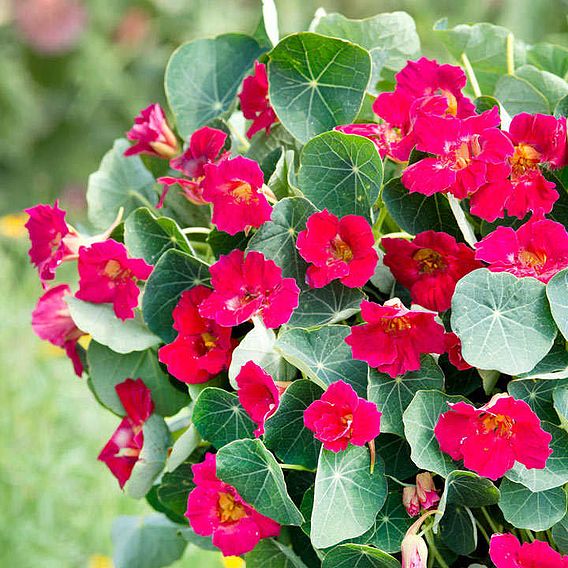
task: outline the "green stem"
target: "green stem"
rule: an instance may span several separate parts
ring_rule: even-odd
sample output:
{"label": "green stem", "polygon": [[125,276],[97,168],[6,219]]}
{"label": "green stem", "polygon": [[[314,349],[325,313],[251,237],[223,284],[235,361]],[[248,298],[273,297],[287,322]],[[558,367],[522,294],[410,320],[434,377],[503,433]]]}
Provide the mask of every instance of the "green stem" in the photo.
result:
{"label": "green stem", "polygon": [[394,482],[403,487],[412,487],[415,485],[411,484],[405,483],[390,475],[387,475],[385,476],[393,480]]}
{"label": "green stem", "polygon": [[526,529],[522,529],[520,532],[524,535],[526,541],[530,542],[534,542],[535,540],[535,538],[531,531],[530,531]]}
{"label": "green stem", "polygon": [[514,48],[514,37],[513,33],[509,33],[507,37],[506,45],[506,49],[507,71],[508,75],[515,75]]}
{"label": "green stem", "polygon": [[461,59],[473,91],[476,98],[482,96],[482,93],[474,71],[469,59],[465,53],[462,53]]}
{"label": "green stem", "polygon": [[461,207],[459,200],[451,194],[448,194],[447,196],[451,210],[462,233],[465,241],[473,248],[477,241],[474,231],[465,214],[465,213]]}
{"label": "green stem", "polygon": [[245,152],[250,148],[250,144],[247,139],[243,137],[241,133],[232,125],[230,121],[228,121],[227,124],[232,133],[238,140],[241,145],[242,145]]}
{"label": "green stem", "polygon": [[433,535],[429,529],[425,533],[425,537],[428,543],[430,551],[431,551],[433,556],[436,560],[441,568],[449,568],[448,564],[446,563],[441,554],[436,547]]}
{"label": "green stem", "polygon": [[494,533],[502,533],[501,529],[497,526],[489,514],[489,513],[485,507],[480,508],[484,517],[488,523]]}
{"label": "green stem", "polygon": [[282,469],[301,471],[315,472],[314,471],[316,470],[307,468],[301,465],[291,464],[279,464]]}
{"label": "green stem", "polygon": [[376,241],[380,237],[381,233],[382,226],[387,216],[388,212],[384,204],[379,211],[379,214],[372,228],[373,234]]}
{"label": "green stem", "polygon": [[187,234],[204,234],[208,235],[211,231],[211,229],[206,227],[190,227],[182,229],[182,233]]}
{"label": "green stem", "polygon": [[482,535],[488,544],[490,543],[490,538],[485,529],[481,523],[478,519],[475,519],[475,521],[479,531]]}
{"label": "green stem", "polygon": [[129,195],[133,197],[139,201],[145,206],[149,208],[150,210],[154,210],[155,206],[144,196],[143,195],[136,191],[130,190]]}

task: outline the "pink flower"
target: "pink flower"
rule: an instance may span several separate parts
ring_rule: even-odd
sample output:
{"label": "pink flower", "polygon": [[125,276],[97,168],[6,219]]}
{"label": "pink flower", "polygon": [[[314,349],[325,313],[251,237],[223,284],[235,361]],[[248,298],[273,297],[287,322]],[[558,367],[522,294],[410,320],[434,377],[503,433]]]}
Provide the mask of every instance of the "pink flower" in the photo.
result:
{"label": "pink flower", "polygon": [[68,285],[61,284],[46,291],[39,300],[32,314],[32,327],[35,333],[40,339],[48,341],[54,345],[64,349],[67,355],[72,361],[75,373],[80,377],[83,372],[83,366],[77,350],[77,345],[79,338],[86,334],[78,329],[71,317],[68,307],[64,300],[65,296],[72,294]]}
{"label": "pink flower", "polygon": [[255,316],[261,317],[268,328],[275,328],[288,322],[294,309],[298,306],[299,288],[293,278],[283,278],[281,269],[272,260],[266,259],[262,253],[251,251],[245,256],[243,251],[236,249],[229,254],[222,256],[210,269],[213,293],[201,303],[199,310],[202,317],[213,319],[221,326],[228,327],[239,325]]}
{"label": "pink flower", "polygon": [[542,541],[536,540],[530,543],[525,542],[521,545],[517,538],[511,534],[493,534],[490,543],[490,558],[497,568],[568,568],[568,556],[563,556],[559,553],[551,548],[548,543]]}
{"label": "pink flower", "polygon": [[206,382],[229,366],[234,343],[231,338],[231,329],[219,326],[214,320],[202,318],[199,312],[199,306],[203,300],[209,297],[213,291],[204,286],[197,286],[182,293],[181,297],[173,311],[174,327],[178,332],[177,338],[171,343],[159,348],[159,360],[167,366],[169,373],[182,382],[193,384]]}
{"label": "pink flower", "polygon": [[189,494],[186,514],[191,526],[196,533],[202,536],[212,536],[212,542],[214,546],[218,547],[224,556],[236,556],[244,554],[254,549],[260,539],[279,536],[280,530],[280,525],[271,519],[259,513],[240,496],[235,488],[218,479],[216,473],[216,455],[207,452],[204,462],[192,466],[194,476],[193,480],[196,486]]}
{"label": "pink flower", "polygon": [[126,413],[126,417],[121,422],[99,455],[98,460],[104,462],[118,481],[121,488],[126,484],[138,459],[144,443],[143,426],[152,413],[154,408],[150,392],[141,379],[127,379],[114,387]]}
{"label": "pink flower", "polygon": [[498,217],[503,217],[505,209],[508,215],[523,218],[530,212],[542,215],[550,212],[559,196],[554,183],[546,180],[541,171],[540,166],[544,165],[552,169],[560,168],[567,164],[566,117],[557,118],[547,115],[520,113],[513,118],[508,134],[514,146],[514,154],[510,159],[512,168],[510,182],[500,186],[499,191],[484,189],[472,203],[472,213],[492,222]]}
{"label": "pink flower", "polygon": [[167,193],[172,185],[179,184],[188,200],[197,205],[201,205],[209,203],[203,197],[202,183],[205,175],[204,165],[226,159],[228,153],[222,151],[227,138],[226,133],[218,129],[207,127],[202,127],[194,132],[190,139],[189,145],[182,155],[174,158],[170,162],[170,167],[184,174],[188,179],[169,176],[158,178],[158,182],[166,186],[161,196],[158,208],[162,207]]}
{"label": "pink flower", "polygon": [[224,160],[216,164],[208,164],[204,165],[205,177],[203,184],[203,198],[213,205],[212,221],[218,229],[233,235],[250,227],[258,228],[270,218],[272,209],[263,192],[264,176],[257,162],[241,156],[228,160]]}
{"label": "pink flower", "polygon": [[516,461],[522,463],[529,469],[543,469],[549,456],[552,452],[549,446],[552,436],[543,430],[539,419],[526,402],[504,395],[495,395],[487,404],[478,409],[465,402],[449,403],[450,410],[441,415],[434,429],[435,435],[442,451],[448,454],[455,460],[464,460],[464,466],[483,476],[495,480],[502,476],[513,467]]}
{"label": "pink flower", "polygon": [[348,124],[335,127],[335,130],[348,134],[359,135],[367,138],[373,142],[382,158],[390,157],[393,161],[402,162],[407,161],[410,153],[414,145],[414,139],[410,133],[410,126],[409,124],[406,128],[409,132],[406,136],[401,135],[403,128],[390,125],[385,122],[380,123]]}
{"label": "pink flower", "polygon": [[545,283],[549,281],[555,274],[568,266],[568,233],[562,224],[547,219],[537,220],[531,219],[515,231],[513,228],[500,226],[493,232],[476,244],[476,259],[487,262],[489,270],[496,272],[508,272],[518,277],[533,277]]}
{"label": "pink flower", "polygon": [[427,231],[419,234],[411,241],[400,238],[382,238],[381,243],[386,252],[384,259],[385,265],[389,267],[396,280],[409,289],[413,301],[428,309],[441,312],[450,308],[452,298],[457,282],[468,273],[483,265],[474,259],[475,252],[463,243],[457,243],[454,237],[442,232]]}
{"label": "pink flower", "polygon": [[423,538],[416,534],[407,534],[404,538],[401,544],[402,562],[402,568],[427,568],[428,552],[428,548]]}
{"label": "pink flower", "polygon": [[352,387],[340,379],[329,386],[320,399],[313,402],[304,412],[304,425],[314,433],[315,438],[321,441],[325,449],[335,452],[344,451],[350,443],[359,446],[363,446],[377,437],[380,432],[380,422],[381,414],[378,410],[376,404],[359,397]]}
{"label": "pink flower", "polygon": [[341,283],[350,288],[360,287],[367,283],[374,272],[378,259],[377,251],[373,248],[374,238],[370,225],[363,217],[355,215],[348,215],[339,219],[325,209],[323,211],[312,214],[307,221],[305,230],[300,232],[297,239],[297,247],[302,258],[312,265],[307,268],[306,280],[310,287],[321,288],[335,279],[340,279]]}
{"label": "pink flower", "polygon": [[125,156],[130,156],[138,154],[147,154],[169,159],[178,154],[178,143],[174,134],[168,124],[163,110],[159,104],[155,103],[142,110],[139,115],[135,118],[135,124],[127,134],[127,139],[137,142],[125,151]]}
{"label": "pink flower", "polygon": [[415,517],[420,513],[421,507],[416,486],[415,485],[411,486],[404,486],[402,496],[402,501],[407,513],[411,517]]}
{"label": "pink flower", "polygon": [[446,118],[430,115],[423,115],[413,128],[417,139],[417,149],[435,155],[423,159],[407,167],[402,176],[402,183],[412,192],[416,192],[429,196],[439,192],[449,192],[459,199],[467,197],[489,182],[498,183],[494,178],[498,172],[506,178],[510,171],[507,160],[513,155],[513,147],[508,137],[497,128],[500,121],[498,109],[494,108],[480,115],[472,116],[463,120],[456,118]]}
{"label": "pink flower", "polygon": [[256,132],[264,129],[269,135],[271,126],[278,120],[268,98],[269,84],[265,65],[256,61],[254,68],[254,73],[244,79],[242,90],[239,96],[242,111],[245,118],[253,121],[246,134],[250,140]]}
{"label": "pink flower", "polygon": [[426,472],[416,475],[416,486],[405,486],[403,490],[402,501],[409,516],[413,517],[418,515],[422,509],[427,510],[432,508],[440,501],[440,497],[437,491],[431,474]]}
{"label": "pink flower", "polygon": [[449,362],[457,369],[462,371],[474,368],[463,359],[461,342],[458,336],[454,332],[446,333],[445,340],[448,356]]}
{"label": "pink flower", "polygon": [[88,247],[80,247],[79,252],[78,270],[80,279],[78,291],[75,296],[82,300],[95,303],[112,303],[117,317],[124,320],[134,317],[134,308],[138,305],[139,289],[137,285],[137,280],[146,280],[152,272],[152,266],[148,265],[143,259],[128,259],[126,247],[122,244],[110,239],[103,242],[95,243]]}
{"label": "pink flower", "polygon": [[420,355],[428,353],[436,353],[440,354],[445,352],[444,327],[436,322],[434,312],[415,309],[408,310],[397,298],[385,302],[383,306],[367,301],[361,302],[361,315],[365,323],[351,328],[351,333],[345,340],[352,349],[352,355],[354,359],[365,361],[372,367],[394,378],[409,371],[414,371],[420,369]]}
{"label": "pink flower", "polygon": [[257,438],[264,433],[264,424],[266,420],[276,412],[279,404],[280,394],[280,390],[275,383],[272,377],[253,361],[248,361],[241,369],[236,378],[236,382],[238,386],[238,397],[241,404],[251,418],[258,426],[254,433]]}
{"label": "pink flower", "polygon": [[25,210],[29,217],[26,225],[31,243],[29,254],[32,264],[37,268],[42,282],[54,279],[57,267],[63,262],[76,259],[80,243],[80,238],[77,232],[66,224],[65,220],[66,212],[59,208],[57,200],[53,206],[41,204]]}

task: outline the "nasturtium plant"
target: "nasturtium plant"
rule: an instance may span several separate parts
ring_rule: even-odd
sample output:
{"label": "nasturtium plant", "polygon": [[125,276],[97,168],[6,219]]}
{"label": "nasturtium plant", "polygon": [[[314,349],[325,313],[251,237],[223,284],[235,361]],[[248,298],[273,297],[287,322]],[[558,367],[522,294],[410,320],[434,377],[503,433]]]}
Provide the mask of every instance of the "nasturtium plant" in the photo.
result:
{"label": "nasturtium plant", "polygon": [[[402,11],[356,20],[319,10],[309,30],[279,38],[275,4],[264,0],[260,23],[253,34],[226,34],[183,44],[173,54],[164,76],[168,110],[148,100],[124,138],[119,138],[88,182],[89,230],[74,228],[57,202],[28,208],[29,254],[44,290],[32,314],[36,335],[63,349],[100,404],[115,415],[118,426],[98,456],[130,497],[146,500],[153,513],[140,518],[120,517],[112,530],[117,568],[160,568],[180,558],[187,544],[243,558],[251,568],[340,568],[344,566],[384,568],[568,566],[567,490],[568,480],[568,237],[566,208],[568,181],[566,48],[549,44],[529,45],[500,25],[436,23],[436,35],[448,52],[439,62],[422,53],[413,18]],[[61,282],[63,262],[76,268]]]}

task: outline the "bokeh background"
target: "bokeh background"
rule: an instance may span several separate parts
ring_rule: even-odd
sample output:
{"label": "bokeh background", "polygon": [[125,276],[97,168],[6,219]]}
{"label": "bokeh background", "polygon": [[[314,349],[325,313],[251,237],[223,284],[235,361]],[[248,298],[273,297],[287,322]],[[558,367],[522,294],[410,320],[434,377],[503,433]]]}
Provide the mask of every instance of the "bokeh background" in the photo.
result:
{"label": "bokeh background", "polygon": [[[41,288],[26,258],[27,243],[20,209],[41,202],[52,202],[57,196],[75,222],[84,220],[86,180],[114,139],[124,134],[139,110],[151,102],[164,102],[162,79],[168,56],[179,44],[192,38],[232,31],[252,32],[258,20],[260,0],[0,0],[0,477],[0,566],[24,568],[109,568],[111,551],[110,530],[112,519],[119,514],[141,514],[148,510],[144,503],[132,501],[120,493],[114,479],[95,458],[117,424],[117,419],[95,404],[85,382],[75,378],[68,362],[58,351],[33,337],[29,323],[31,311]],[[568,46],[568,0],[479,0],[468,2],[449,0],[278,0],[281,33],[306,29],[317,7],[359,18],[386,11],[406,10],[416,19],[425,55],[446,57],[431,31],[435,20],[448,16],[450,24],[487,21],[508,26],[516,36],[529,42],[550,41]],[[189,549],[176,568],[215,568],[222,565],[217,556]]]}

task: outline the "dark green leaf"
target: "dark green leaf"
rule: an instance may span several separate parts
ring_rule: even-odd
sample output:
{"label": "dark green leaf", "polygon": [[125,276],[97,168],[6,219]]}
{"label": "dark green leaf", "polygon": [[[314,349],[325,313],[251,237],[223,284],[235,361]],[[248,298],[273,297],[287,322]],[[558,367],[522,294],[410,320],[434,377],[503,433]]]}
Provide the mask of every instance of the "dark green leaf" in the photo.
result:
{"label": "dark green leaf", "polygon": [[247,568],[307,568],[302,561],[294,552],[291,548],[273,539],[262,539],[251,552],[247,553],[245,557]]}
{"label": "dark green leaf", "polygon": [[322,568],[400,568],[400,562],[385,552],[372,547],[356,544],[345,544],[337,547],[332,550],[326,555],[322,564]]}
{"label": "dark green leaf", "polygon": [[404,480],[414,476],[419,470],[410,458],[411,450],[406,440],[396,435],[382,433],[376,440],[376,451],[382,457],[385,464],[385,473],[400,480]]}
{"label": "dark green leaf", "polygon": [[516,399],[524,400],[539,417],[542,420],[557,423],[558,417],[554,409],[553,400],[553,393],[556,388],[568,385],[568,378],[559,380],[519,379],[509,382],[507,389],[509,393]]}
{"label": "dark green leaf", "polygon": [[568,554],[568,515],[565,515],[562,520],[555,524],[552,528],[552,535],[554,542],[557,546],[561,554]]}
{"label": "dark green leaf", "polygon": [[460,555],[468,555],[474,551],[477,547],[477,529],[475,523],[475,519],[469,508],[455,505],[448,505],[444,515],[440,522],[439,530],[441,539],[450,550]]}

